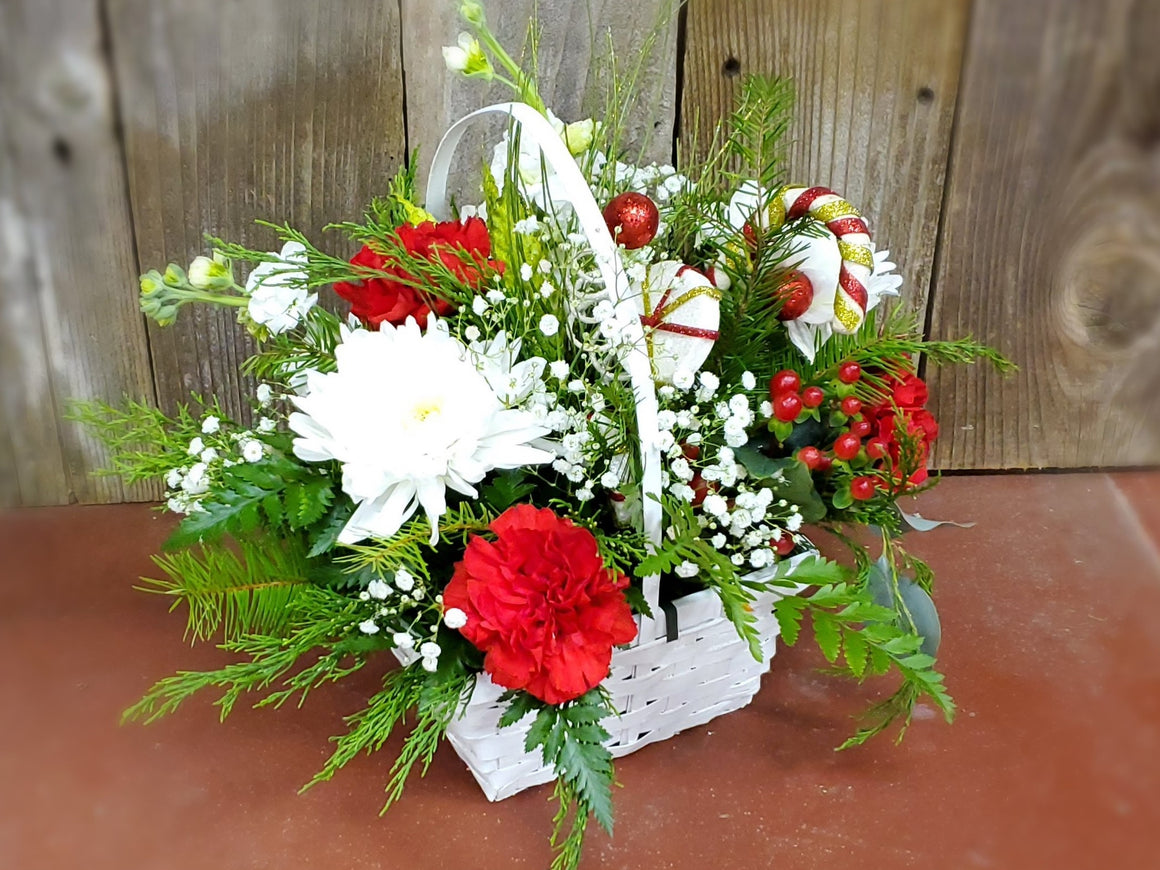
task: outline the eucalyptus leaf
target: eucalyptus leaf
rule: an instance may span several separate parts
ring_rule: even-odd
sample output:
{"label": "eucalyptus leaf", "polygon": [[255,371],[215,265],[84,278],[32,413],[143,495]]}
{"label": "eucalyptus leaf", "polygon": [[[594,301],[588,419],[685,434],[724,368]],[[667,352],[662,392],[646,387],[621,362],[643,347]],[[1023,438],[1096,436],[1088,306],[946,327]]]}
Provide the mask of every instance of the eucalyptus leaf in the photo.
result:
{"label": "eucalyptus leaf", "polygon": [[[921,652],[932,656],[936,654],[941,642],[941,625],[935,605],[929,594],[908,577],[900,577],[898,583],[898,596],[908,612],[916,634],[923,638]],[[875,604],[895,612],[895,624],[907,631],[911,626],[906,624],[905,615],[899,611],[899,603],[895,598],[890,577],[891,570],[887,557],[883,556],[871,565],[867,587]]]}
{"label": "eucalyptus leaf", "polygon": [[952,521],[935,520],[927,519],[916,513],[908,513],[896,505],[899,514],[904,521],[913,529],[920,532],[927,532],[942,525],[948,525],[966,529],[973,528],[976,523],[963,523]]}
{"label": "eucalyptus leaf", "polygon": [[826,516],[826,506],[820,495],[816,491],[810,471],[804,463],[794,457],[770,458],[749,444],[735,450],[735,456],[753,478],[774,491],[778,497],[798,506],[804,522],[817,522]]}

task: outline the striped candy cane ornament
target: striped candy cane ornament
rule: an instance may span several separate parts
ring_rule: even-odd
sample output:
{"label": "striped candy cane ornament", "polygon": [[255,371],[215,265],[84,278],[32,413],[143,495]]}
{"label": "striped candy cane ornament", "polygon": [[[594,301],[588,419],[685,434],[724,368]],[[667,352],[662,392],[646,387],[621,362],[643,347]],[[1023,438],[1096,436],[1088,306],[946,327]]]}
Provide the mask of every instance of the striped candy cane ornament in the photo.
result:
{"label": "striped candy cane ornament", "polygon": [[868,301],[866,283],[873,273],[874,259],[869,230],[856,209],[832,190],[822,187],[785,186],[770,200],[770,226],[779,226],[783,221],[808,216],[825,225],[836,238],[841,259],[838,285],[835,290],[833,331],[844,334],[853,334],[864,322]]}

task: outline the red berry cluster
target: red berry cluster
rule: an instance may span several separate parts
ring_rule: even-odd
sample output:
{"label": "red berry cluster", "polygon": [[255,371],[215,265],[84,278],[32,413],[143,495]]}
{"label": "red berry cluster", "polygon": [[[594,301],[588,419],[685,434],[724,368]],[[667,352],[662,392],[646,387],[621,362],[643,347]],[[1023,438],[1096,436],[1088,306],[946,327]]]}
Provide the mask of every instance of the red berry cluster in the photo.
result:
{"label": "red berry cluster", "polygon": [[[838,400],[835,409],[849,419],[849,427],[837,436],[830,452],[811,445],[801,448],[796,455],[811,471],[828,472],[834,460],[851,461],[858,457],[863,448],[863,440],[873,432],[873,426],[862,414],[862,403],[857,397],[849,395]],[[781,370],[771,379],[770,390],[774,418],[783,423],[794,423],[805,409],[821,408],[827,397],[826,389],[818,385],[811,385],[802,389],[801,375],[791,370]],[[875,478],[867,476],[858,476],[851,483],[851,494],[855,500],[867,500],[874,496],[877,486]],[[846,361],[839,366],[837,380],[848,386],[858,382],[862,376],[861,366],[856,361]],[[872,459],[880,458],[884,453],[884,445],[872,439],[866,446],[867,456]]]}

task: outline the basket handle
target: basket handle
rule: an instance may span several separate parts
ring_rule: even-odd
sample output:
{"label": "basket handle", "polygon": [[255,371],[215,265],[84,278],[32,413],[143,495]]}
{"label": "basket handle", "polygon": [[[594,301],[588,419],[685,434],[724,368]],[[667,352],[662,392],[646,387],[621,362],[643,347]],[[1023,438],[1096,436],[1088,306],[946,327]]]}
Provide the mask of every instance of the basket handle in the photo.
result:
{"label": "basket handle", "polygon": [[[659,446],[658,405],[642,324],[630,296],[629,283],[616,246],[586,180],[561,137],[538,111],[524,103],[508,102],[488,106],[466,115],[448,129],[436,149],[427,183],[426,208],[440,220],[450,219],[447,184],[454,153],[469,126],[486,115],[504,115],[519,125],[523,136],[529,137],[539,148],[545,161],[554,172],[592,249],[599,272],[616,311],[629,326],[630,349],[622,361],[631,383],[635,400],[642,466],[642,497],[643,531],[649,544],[659,544],[662,532],[662,507],[660,502],[662,474]],[[643,580],[643,594],[653,614],[659,613],[659,574]],[[661,630],[657,621],[642,616],[638,643],[655,640]]]}

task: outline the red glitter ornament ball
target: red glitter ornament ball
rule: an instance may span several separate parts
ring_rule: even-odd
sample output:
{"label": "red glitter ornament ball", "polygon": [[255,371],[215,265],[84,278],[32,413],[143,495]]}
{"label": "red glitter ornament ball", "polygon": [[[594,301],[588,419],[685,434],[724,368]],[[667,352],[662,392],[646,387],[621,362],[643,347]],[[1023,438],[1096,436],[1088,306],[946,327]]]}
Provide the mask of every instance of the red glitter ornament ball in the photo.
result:
{"label": "red glitter ornament ball", "polygon": [[799,271],[795,270],[790,274],[782,285],[778,288],[777,295],[782,304],[778,317],[780,321],[788,321],[795,320],[805,314],[813,301],[814,291],[811,283],[808,277]]}
{"label": "red glitter ornament ball", "polygon": [[629,249],[640,248],[652,241],[656,234],[659,224],[659,213],[657,207],[649,197],[635,192],[625,192],[614,197],[603,210],[603,217],[615,242]]}

